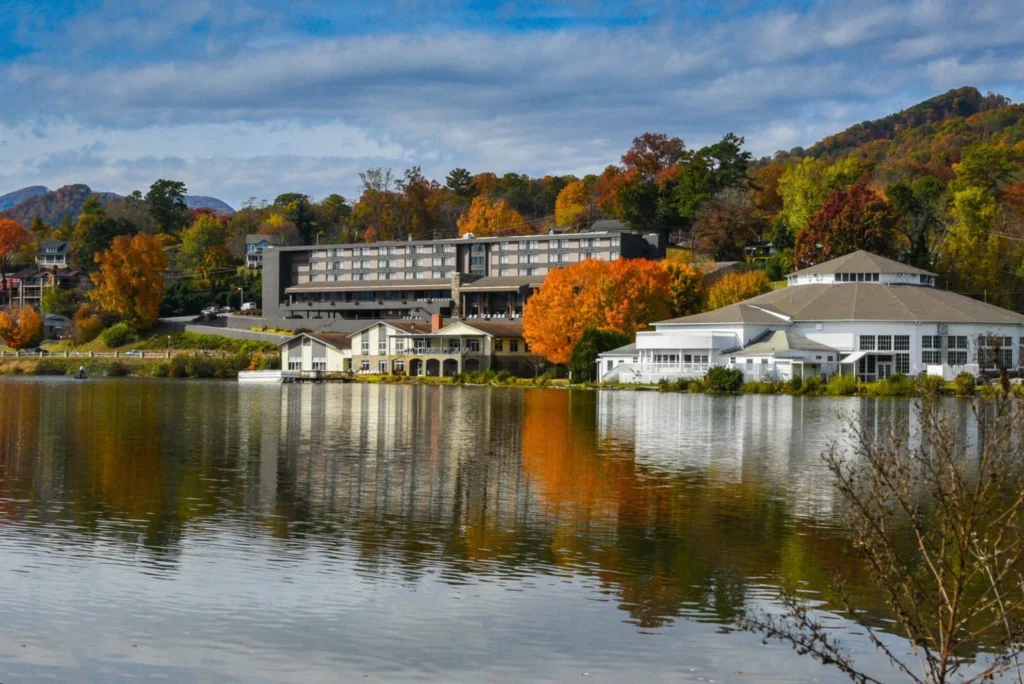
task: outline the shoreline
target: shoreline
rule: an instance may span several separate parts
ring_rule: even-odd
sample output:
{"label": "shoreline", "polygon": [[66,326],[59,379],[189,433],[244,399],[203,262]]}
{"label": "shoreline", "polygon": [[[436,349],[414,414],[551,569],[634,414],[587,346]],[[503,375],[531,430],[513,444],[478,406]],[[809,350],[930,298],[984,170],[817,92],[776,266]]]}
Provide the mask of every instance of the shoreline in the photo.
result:
{"label": "shoreline", "polygon": [[[998,383],[977,384],[963,380],[947,382],[937,378],[911,378],[896,376],[887,380],[870,383],[859,382],[849,377],[828,382],[815,378],[805,384],[756,382],[741,383],[737,388],[713,388],[706,379],[655,384],[633,384],[571,383],[544,375],[533,378],[521,378],[509,375],[479,374],[479,376],[431,377],[415,377],[388,375],[348,375],[325,379],[326,383],[341,382],[362,384],[421,385],[464,387],[540,388],[588,391],[687,393],[726,396],[758,395],[769,396],[873,397],[916,398],[935,395],[965,398],[999,391]],[[240,371],[251,370],[253,364],[265,363],[267,358],[243,353],[217,357],[196,353],[179,355],[163,360],[127,357],[114,359],[40,358],[0,358],[0,377],[73,377],[82,365],[89,379],[134,377],[143,378],[204,379],[236,380]],[[1014,384],[1012,392],[1024,395],[1024,384]],[[273,370],[265,366],[259,370]]]}

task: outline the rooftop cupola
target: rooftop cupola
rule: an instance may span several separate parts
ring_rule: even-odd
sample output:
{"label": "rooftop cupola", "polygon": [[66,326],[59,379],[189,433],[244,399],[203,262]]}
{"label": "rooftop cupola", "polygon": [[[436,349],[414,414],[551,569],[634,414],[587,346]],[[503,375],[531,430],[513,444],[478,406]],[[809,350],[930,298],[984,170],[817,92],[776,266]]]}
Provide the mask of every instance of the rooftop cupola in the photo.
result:
{"label": "rooftop cupola", "polygon": [[861,250],[795,272],[787,276],[789,286],[820,284],[876,283],[874,284],[934,286],[936,274],[865,251]]}

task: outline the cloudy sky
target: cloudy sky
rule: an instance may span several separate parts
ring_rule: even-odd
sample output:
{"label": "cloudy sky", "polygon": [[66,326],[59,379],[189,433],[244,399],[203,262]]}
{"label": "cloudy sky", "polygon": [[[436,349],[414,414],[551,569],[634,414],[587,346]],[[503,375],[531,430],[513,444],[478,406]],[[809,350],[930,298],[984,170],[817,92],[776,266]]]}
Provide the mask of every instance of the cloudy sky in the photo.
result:
{"label": "cloudy sky", "polygon": [[819,2],[792,0],[675,0],[524,2],[433,0],[324,1],[308,0],[5,0],[0,9],[0,194],[34,183],[54,187],[73,182],[120,193],[146,188],[157,177],[184,180],[192,193],[216,196],[236,206],[251,196],[270,199],[282,192],[358,194],[358,171],[381,164],[399,171],[418,164],[428,176],[440,178],[452,167],[533,174],[596,172],[620,156],[634,135],[647,131],[669,132],[698,147],[730,131],[743,135],[757,156],[812,143],[857,121],[881,116],[951,88],[969,84],[1024,101],[1024,17],[1019,0],[854,0]]}

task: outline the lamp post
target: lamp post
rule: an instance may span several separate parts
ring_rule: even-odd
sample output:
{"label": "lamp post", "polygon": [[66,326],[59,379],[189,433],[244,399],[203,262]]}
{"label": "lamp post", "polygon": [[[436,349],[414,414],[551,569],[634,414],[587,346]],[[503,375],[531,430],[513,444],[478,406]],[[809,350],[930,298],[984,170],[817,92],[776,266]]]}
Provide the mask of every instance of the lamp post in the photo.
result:
{"label": "lamp post", "polygon": [[167,358],[170,358],[171,354],[171,336],[167,334]]}
{"label": "lamp post", "polygon": [[240,295],[240,302],[239,311],[243,310],[242,309],[242,306],[244,302],[244,286],[236,286],[239,291]]}

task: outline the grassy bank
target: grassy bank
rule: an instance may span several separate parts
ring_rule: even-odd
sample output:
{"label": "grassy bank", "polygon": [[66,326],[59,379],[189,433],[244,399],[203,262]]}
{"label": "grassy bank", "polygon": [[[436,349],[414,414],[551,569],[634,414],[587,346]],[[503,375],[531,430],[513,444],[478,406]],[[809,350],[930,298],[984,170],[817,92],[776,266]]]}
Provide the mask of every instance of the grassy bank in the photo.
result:
{"label": "grassy bank", "polygon": [[214,357],[201,354],[181,354],[165,360],[158,361],[126,358],[122,359],[58,358],[10,358],[0,360],[0,375],[67,376],[75,375],[80,367],[84,367],[89,377],[121,377],[216,378],[233,379],[243,370],[265,370],[279,368],[280,360],[276,354],[264,354],[260,352],[241,351],[230,355]]}
{"label": "grassy bank", "polygon": [[169,348],[176,350],[215,350],[233,353],[248,352],[275,352],[278,346],[272,342],[234,339],[214,334],[200,334],[158,325],[137,338],[119,346],[109,347],[104,341],[102,335],[87,343],[78,345],[69,340],[45,343],[40,347],[51,352],[110,352],[115,351],[122,352],[138,350],[149,351],[157,351]]}
{"label": "grassy bank", "polygon": [[[659,383],[658,390],[665,392],[692,392],[696,393],[813,396],[866,396],[889,397],[945,396],[968,397],[981,393],[994,391],[996,386],[991,384],[978,385],[974,377],[966,374],[957,377],[954,381],[946,382],[940,378],[927,376],[915,379],[901,375],[894,375],[885,380],[865,383],[852,376],[834,376],[827,381],[815,376],[804,380],[798,377],[786,382],[743,382],[741,372],[710,374],[703,379],[685,380]],[[1024,393],[1024,386],[1014,384],[1014,391]]]}

